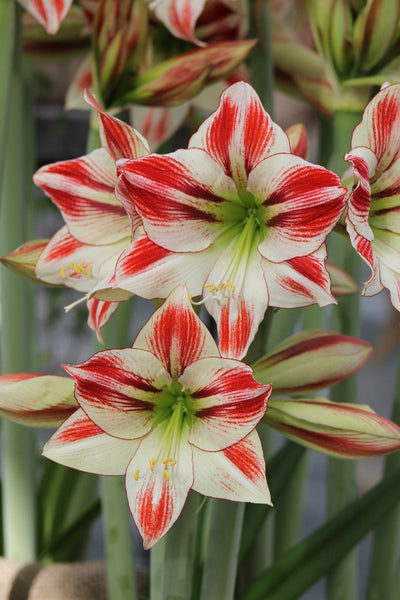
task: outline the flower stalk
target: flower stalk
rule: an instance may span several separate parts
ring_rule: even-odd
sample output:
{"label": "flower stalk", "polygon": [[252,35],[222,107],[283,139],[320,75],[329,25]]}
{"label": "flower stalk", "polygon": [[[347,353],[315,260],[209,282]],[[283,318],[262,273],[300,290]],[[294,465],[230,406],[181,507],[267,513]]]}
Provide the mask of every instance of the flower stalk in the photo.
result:
{"label": "flower stalk", "polygon": [[[17,424],[6,421],[2,425],[3,516],[6,556],[15,560],[34,560],[36,551],[35,528],[35,501],[34,432]],[[7,2],[15,5],[11,23],[15,22],[15,34],[13,42],[12,73],[9,82],[9,110],[2,114],[2,133],[6,132],[4,120],[8,121],[6,138],[7,150],[4,163],[4,174],[2,182],[1,232],[2,255],[20,245],[26,237],[26,224],[22,215],[26,214],[25,205],[25,195],[26,191],[25,178],[21,176],[21,158],[24,154],[24,123],[31,115],[25,116],[23,102],[23,76],[20,31],[20,9],[12,2]],[[26,283],[11,272],[3,270],[1,277],[2,334],[1,339],[2,367],[4,373],[10,373],[29,370],[29,342],[27,342],[27,332],[29,328],[29,308],[26,291]],[[10,57],[7,51],[2,57],[5,61]],[[10,69],[3,63],[4,70]],[[1,9],[6,8],[4,1]],[[8,22],[2,21],[6,27]]]}
{"label": "flower stalk", "polygon": [[[327,513],[331,518],[343,507],[356,497],[356,463],[350,462],[344,463],[340,460],[332,458],[328,460],[327,485]],[[329,574],[327,580],[327,586],[328,600],[351,600],[357,596],[357,555],[356,550],[352,550],[351,554],[345,557]],[[329,167],[339,175],[343,172],[345,165],[343,158],[344,154],[350,148],[350,137],[354,127],[361,120],[361,114],[356,111],[336,111],[334,118],[332,132],[332,151]],[[352,294],[341,299],[339,305],[333,309],[331,326],[334,330],[345,334],[357,336],[359,332],[359,294]],[[332,240],[331,257],[334,263],[340,267],[345,268],[347,273],[358,282],[360,277],[360,267],[358,258],[352,247],[341,238]],[[355,376],[336,384],[331,393],[331,400],[341,402],[355,402],[357,398],[357,385]]]}

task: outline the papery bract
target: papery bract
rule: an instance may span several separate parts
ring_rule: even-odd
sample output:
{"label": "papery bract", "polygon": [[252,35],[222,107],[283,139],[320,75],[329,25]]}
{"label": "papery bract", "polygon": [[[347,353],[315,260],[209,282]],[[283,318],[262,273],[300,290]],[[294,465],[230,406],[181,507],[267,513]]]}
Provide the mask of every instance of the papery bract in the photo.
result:
{"label": "papery bract", "polygon": [[252,378],[252,368],[235,360],[221,358],[212,337],[193,310],[185,286],[178,286],[139,334],[132,348],[101,351],[81,365],[65,367],[76,380],[75,394],[81,408],[64,423],[45,447],[44,455],[73,468],[106,474],[125,474],[126,488],[131,511],[144,540],[145,547],[150,547],[168,531],[180,514],[190,488],[207,495],[234,500],[271,503],[265,476],[262,449],[255,427],[265,412],[272,386],[259,384]]}
{"label": "papery bract", "polygon": [[400,311],[400,203],[399,199],[400,179],[400,85],[392,85],[384,88],[373,98],[366,108],[361,123],[355,128],[352,138],[352,150],[344,157],[353,165],[353,171],[357,184],[349,198],[346,225],[353,246],[371,268],[371,276],[364,286],[363,294],[368,296],[376,294],[385,287],[389,290],[392,305]]}
{"label": "papery bract", "polygon": [[[113,281],[102,286],[116,288],[147,297],[165,297],[176,284],[177,272],[187,285],[192,296],[203,294],[205,306],[217,321],[221,354],[239,359],[245,354],[268,305],[290,308],[316,303],[323,305],[334,301],[329,288],[329,277],[324,265],[326,254],[324,241],[343,211],[345,190],[335,174],[292,154],[288,137],[269,117],[253,89],[241,81],[222,94],[219,109],[208,118],[190,140],[189,149],[162,156],[153,155],[121,164],[118,171],[126,193],[120,198],[128,213],[140,212],[147,237],[138,229],[131,246],[119,259]],[[113,294],[101,296],[101,283],[95,292],[98,297],[114,300]],[[145,261],[137,259],[146,254]]]}

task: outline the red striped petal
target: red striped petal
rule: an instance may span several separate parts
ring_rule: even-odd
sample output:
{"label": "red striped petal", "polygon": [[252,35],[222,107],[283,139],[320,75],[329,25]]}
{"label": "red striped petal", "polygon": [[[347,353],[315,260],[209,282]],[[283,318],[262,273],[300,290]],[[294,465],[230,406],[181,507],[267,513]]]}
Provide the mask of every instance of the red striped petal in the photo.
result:
{"label": "red striped petal", "polygon": [[77,366],[65,366],[66,370],[76,379],[75,395],[78,402],[93,421],[106,432],[114,436],[129,439],[141,437],[149,432],[152,425],[154,404],[159,393],[171,380],[158,359],[149,352],[142,350],[129,348],[120,350],[107,350],[96,354],[87,361]]}
{"label": "red striped petal", "polygon": [[226,174],[234,180],[238,187],[246,187],[247,176],[257,164],[268,156],[280,152],[289,152],[290,148],[287,136],[270,118],[264,109],[258,96],[251,86],[243,82],[239,82],[229,87],[222,95],[218,109],[201,125],[197,133],[192,136],[189,146],[204,149],[220,164]]}
{"label": "red striped petal", "polygon": [[150,152],[147,142],[143,136],[132,127],[126,123],[108,114],[102,109],[95,96],[89,90],[85,90],[85,99],[98,113],[100,127],[99,131],[102,143],[115,161],[122,158],[129,159],[137,158],[149,154]]}
{"label": "red striped petal", "polygon": [[193,310],[187,290],[184,285],[179,285],[170,295],[164,303],[154,314],[141,331],[135,341],[134,348],[142,348],[150,351],[162,362],[165,368],[171,375],[175,379],[179,377],[188,365],[205,356],[220,356],[217,347],[209,332]]}
{"label": "red striped petal", "polygon": [[38,20],[46,29],[48,33],[52,34],[56,33],[62,20],[68,11],[72,3],[72,0],[18,0],[20,4]]}

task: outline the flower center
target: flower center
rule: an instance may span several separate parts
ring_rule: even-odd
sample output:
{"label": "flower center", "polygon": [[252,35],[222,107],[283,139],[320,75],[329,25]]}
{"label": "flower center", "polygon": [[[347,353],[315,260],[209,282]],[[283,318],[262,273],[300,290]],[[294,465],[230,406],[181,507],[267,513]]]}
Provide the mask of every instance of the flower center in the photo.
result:
{"label": "flower center", "polygon": [[239,196],[241,200],[240,211],[236,209],[236,216],[231,225],[220,237],[217,243],[221,245],[222,251],[229,246],[229,256],[224,271],[218,281],[207,282],[204,287],[206,292],[210,294],[219,304],[223,304],[229,297],[235,297],[236,292],[240,293],[242,282],[250,259],[264,236],[264,220],[261,207],[256,205],[254,197],[249,192],[243,191]]}
{"label": "flower center", "polygon": [[[162,391],[157,401],[157,405],[154,412],[153,427],[154,429],[158,427],[161,434],[160,441],[156,454],[149,459],[149,468],[151,472],[163,470],[163,475],[168,482],[170,479],[171,473],[178,461],[179,446],[182,435],[185,429],[192,428],[194,413],[193,403],[189,392],[183,389],[183,386],[177,381],[173,381],[170,385]],[[139,480],[139,469],[133,472],[135,480]]]}

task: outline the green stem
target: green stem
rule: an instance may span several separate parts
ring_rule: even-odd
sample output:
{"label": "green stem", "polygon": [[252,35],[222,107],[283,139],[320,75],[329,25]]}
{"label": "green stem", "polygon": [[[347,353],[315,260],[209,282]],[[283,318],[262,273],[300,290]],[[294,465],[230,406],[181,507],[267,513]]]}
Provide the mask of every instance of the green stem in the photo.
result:
{"label": "green stem", "polygon": [[258,93],[263,104],[268,113],[273,117],[273,109],[274,73],[272,49],[270,26],[269,3],[263,0],[254,0],[250,5],[250,37],[258,39],[258,43],[252,51],[250,57],[250,63],[251,83]]}
{"label": "green stem", "polygon": [[197,512],[199,505],[199,495],[190,491],[181,514],[176,522],[166,536],[164,551],[164,568],[162,582],[163,599],[170,598],[174,600],[188,600],[191,596],[192,592],[194,561],[196,529],[197,519]]}
{"label": "green stem", "polygon": [[[3,520],[5,541],[5,552],[7,557],[18,560],[34,560],[36,552],[35,509],[35,431],[4,420],[2,431]],[[9,109],[7,115],[7,129],[6,142],[7,150],[5,154],[0,227],[1,252],[5,254],[13,250],[26,239],[26,210],[25,206],[26,180],[20,173],[24,173],[24,139],[23,80],[20,29],[20,10],[14,2],[15,20],[10,19],[10,28],[15,21],[15,34],[12,72],[9,82]],[[2,334],[1,338],[2,372],[6,373],[30,371],[28,333],[29,329],[29,308],[27,298],[27,283],[21,278],[4,268],[1,275]]]}
{"label": "green stem", "polygon": [[105,542],[105,551],[107,575],[108,600],[136,600],[137,596],[136,589],[136,573],[134,561],[129,512],[126,497],[125,487],[123,477],[101,477],[103,527]]}
{"label": "green stem", "polygon": [[[101,488],[103,523],[103,529],[105,548],[108,595],[110,600],[136,600],[137,596],[136,573],[131,532],[131,522],[123,479],[118,477],[101,477]],[[132,315],[132,303],[128,301],[121,303],[117,311],[102,329],[102,334],[104,341],[104,347],[96,342],[95,350],[102,350],[106,348],[124,347],[132,345],[132,341],[129,337],[129,325]],[[96,116],[94,111],[91,116],[87,145],[88,152],[100,146],[100,142]]]}
{"label": "green stem", "polygon": [[163,593],[163,581],[165,552],[167,536],[163,536],[151,549],[150,554],[150,596],[151,600],[164,600]]}
{"label": "green stem", "polygon": [[16,36],[16,24],[17,22],[15,4],[15,0],[0,0],[0,81],[2,82],[0,88],[0,180],[2,179],[6,144],[6,136],[8,124],[8,112],[11,82],[13,67],[13,61],[15,49],[14,44]]}
{"label": "green stem", "polygon": [[200,600],[231,600],[234,596],[238,559],[245,506],[244,503],[229,502],[222,500],[212,499],[209,537],[204,568]]}
{"label": "green stem", "polygon": [[[108,594],[109,600],[136,600],[137,596],[136,574],[131,531],[131,517],[129,512],[123,478],[117,477],[101,477],[101,490],[104,540],[105,546]],[[128,301],[122,303],[106,325],[102,330],[105,347],[124,347],[129,346],[133,343],[129,338],[129,323],[132,316],[132,303]],[[96,349],[104,349],[97,344]]]}
{"label": "green stem", "polygon": [[[341,509],[354,499],[357,495],[356,474],[357,463],[333,458],[328,460],[327,473],[327,517],[332,517]],[[341,562],[330,572],[327,578],[327,600],[354,600],[357,596],[357,552],[355,548],[349,555],[345,556]],[[340,176],[347,165],[343,159],[344,152],[349,151],[352,131],[361,118],[360,112],[339,111],[335,114],[332,131],[332,153],[329,167]],[[338,305],[333,308],[332,315],[331,328],[341,333],[355,336],[359,335],[359,293],[340,298]],[[360,261],[355,251],[347,241],[341,237],[337,236],[332,241],[329,258],[338,266],[346,270],[356,281],[360,281]],[[331,399],[335,402],[357,402],[357,380],[354,376],[334,386],[331,392]]]}
{"label": "green stem", "polygon": [[[393,587],[396,574],[396,563],[398,555],[398,550],[400,546],[400,505],[398,505],[384,517],[375,531],[369,573],[369,583],[367,600],[379,600],[385,598],[390,598],[391,589],[396,589]],[[399,370],[397,381],[392,410],[392,420],[400,426],[400,372]],[[400,467],[400,452],[389,455],[386,459],[384,473],[388,475]]]}

